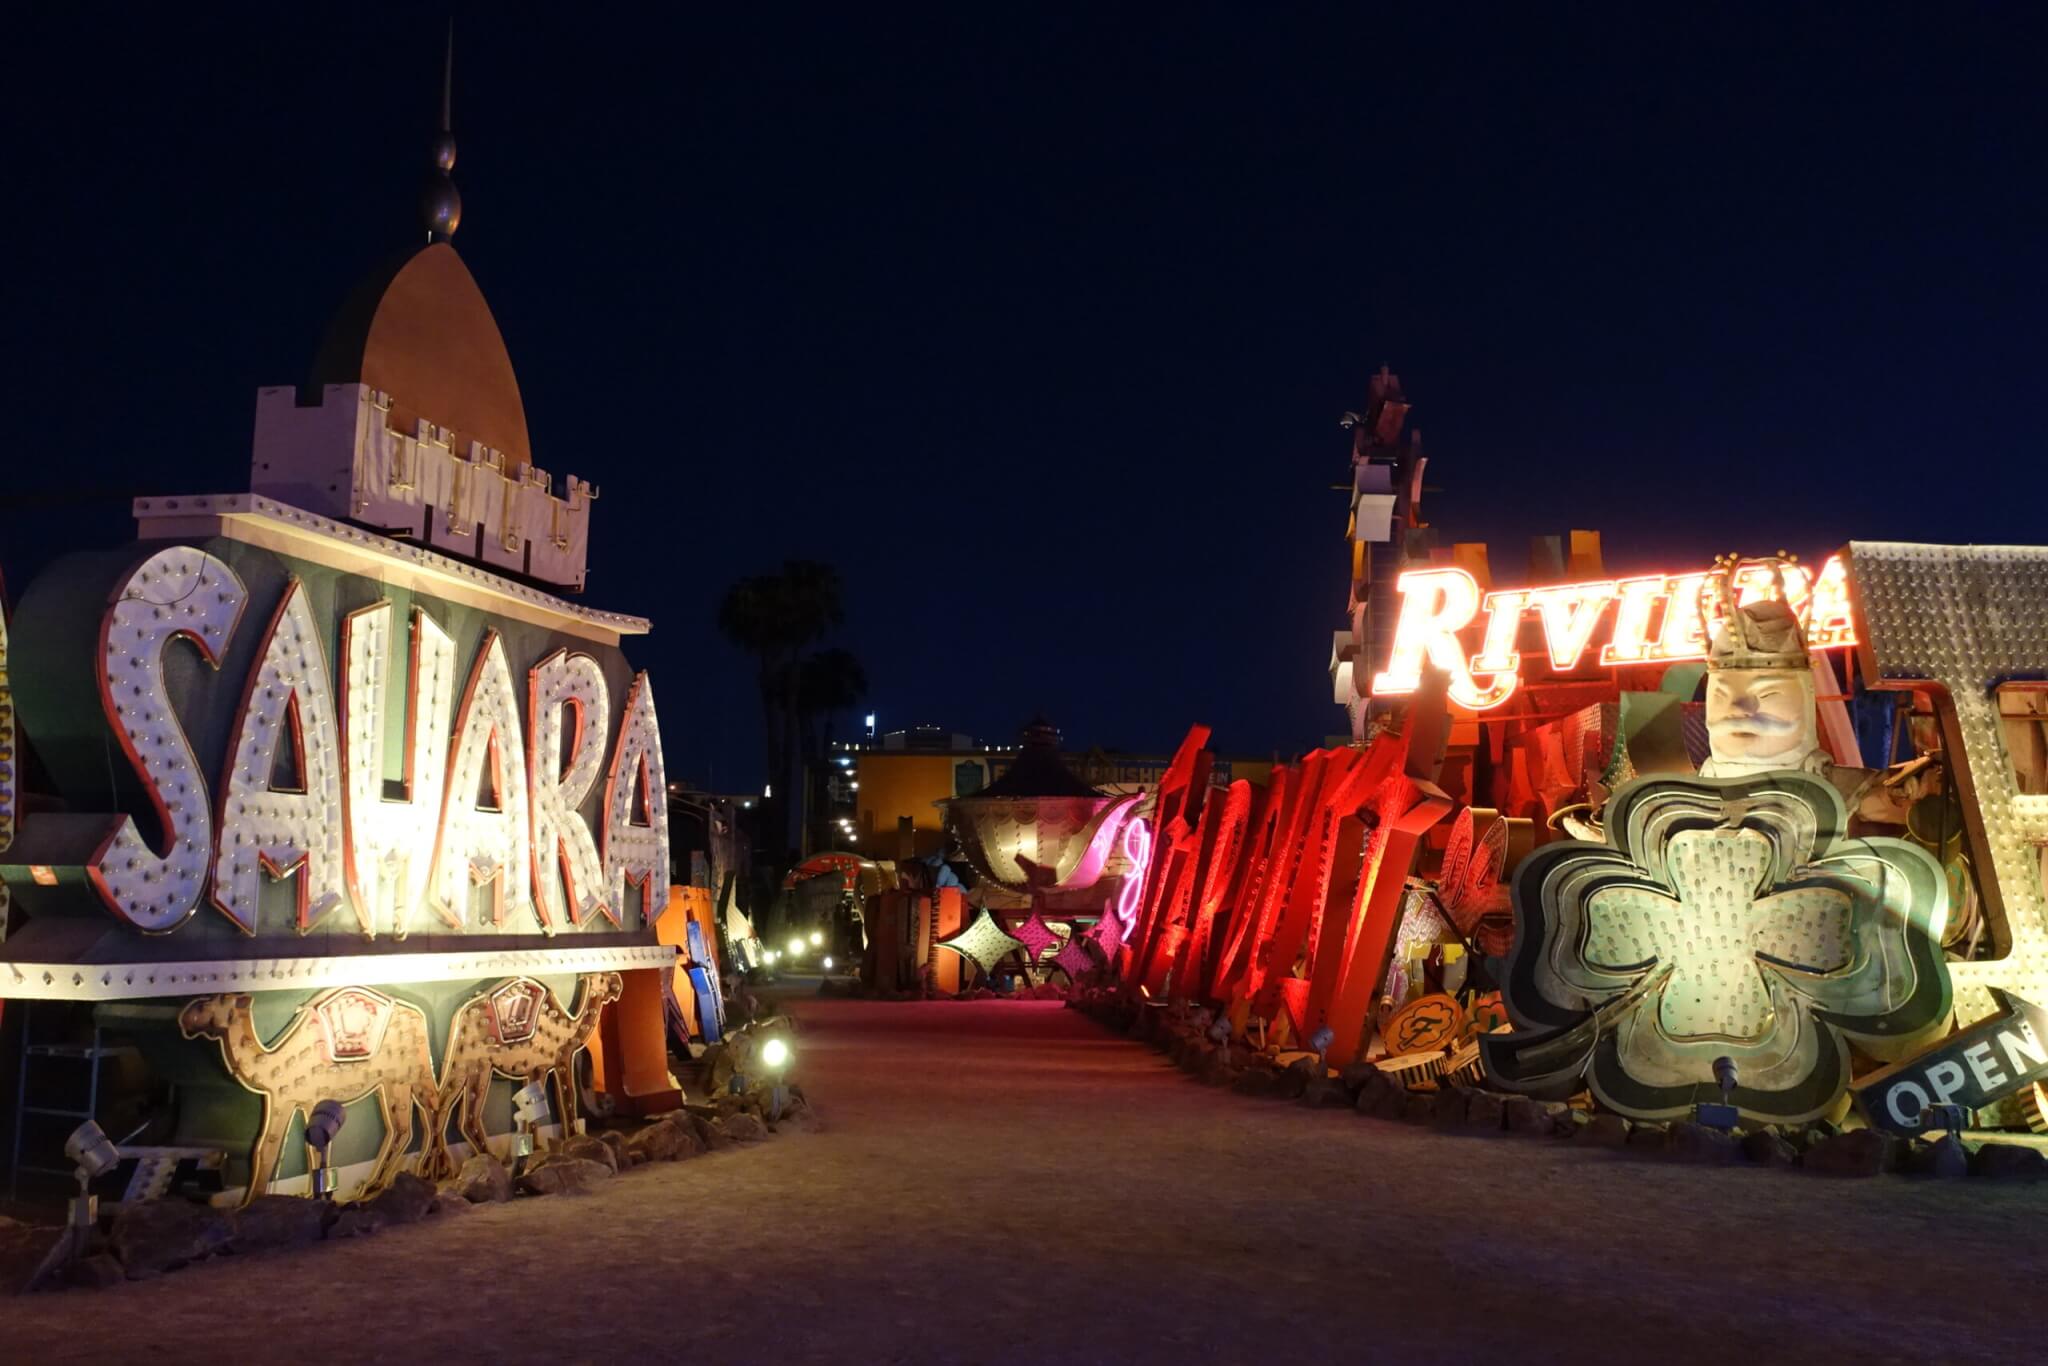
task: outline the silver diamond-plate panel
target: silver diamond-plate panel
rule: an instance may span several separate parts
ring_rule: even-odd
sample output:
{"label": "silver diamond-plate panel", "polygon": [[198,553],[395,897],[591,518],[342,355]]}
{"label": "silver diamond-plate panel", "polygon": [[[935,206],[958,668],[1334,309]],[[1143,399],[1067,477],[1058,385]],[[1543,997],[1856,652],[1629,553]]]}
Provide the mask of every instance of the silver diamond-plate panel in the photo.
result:
{"label": "silver diamond-plate panel", "polygon": [[2044,874],[2043,848],[2048,846],[2048,796],[2020,794],[1997,708],[1996,688],[2014,680],[2048,680],[2048,547],[1958,547],[1886,542],[1853,542],[1850,548],[1850,573],[1861,618],[1863,649],[1878,678],[1886,685],[1939,684],[1953,700],[1961,743],[1965,790],[1973,794],[1985,841],[1978,872],[1990,874],[1986,895],[2003,908],[2012,950],[2002,959],[1951,964],[1959,1022],[1968,1023],[1995,1013],[1990,989],[2005,989],[2037,1002],[2048,1000],[2048,874]]}

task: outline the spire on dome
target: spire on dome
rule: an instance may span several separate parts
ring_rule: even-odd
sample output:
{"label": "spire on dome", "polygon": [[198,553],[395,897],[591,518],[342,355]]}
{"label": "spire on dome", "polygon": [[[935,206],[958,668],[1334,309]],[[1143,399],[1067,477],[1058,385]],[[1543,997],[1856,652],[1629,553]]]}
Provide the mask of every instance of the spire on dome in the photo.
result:
{"label": "spire on dome", "polygon": [[459,226],[461,215],[461,198],[451,176],[456,157],[456,145],[452,130],[452,67],[453,21],[451,16],[448,25],[445,49],[440,128],[433,144],[433,170],[422,193],[421,206],[429,241],[449,242]]}

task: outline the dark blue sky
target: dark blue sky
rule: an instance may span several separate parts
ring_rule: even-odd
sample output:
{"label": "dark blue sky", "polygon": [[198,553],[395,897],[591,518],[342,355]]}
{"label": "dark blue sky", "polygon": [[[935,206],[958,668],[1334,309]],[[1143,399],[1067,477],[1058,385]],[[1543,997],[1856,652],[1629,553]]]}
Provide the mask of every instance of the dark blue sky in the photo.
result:
{"label": "dark blue sky", "polygon": [[[1344,596],[1342,413],[1382,362],[1402,373],[1432,456],[1430,512],[1450,539],[1492,539],[1500,568],[1537,532],[1597,526],[1620,569],[1696,564],[1720,549],[1825,551],[1849,537],[2048,541],[2038,413],[2045,360],[2043,22],[2033,14],[1761,6],[1450,14],[1095,6],[1061,14],[975,5],[919,14],[730,7],[597,16],[478,6],[459,14],[456,105],[463,253],[493,304],[519,372],[539,463],[601,484],[589,601],[656,618],[634,657],[656,670],[671,774],[730,789],[760,776],[752,669],[711,626],[725,584],[794,554],[836,562],[851,595],[844,641],[866,661],[884,725],[931,721],[999,739],[1041,707],[1078,743],[1165,750],[1197,719],[1226,751],[1299,750],[1340,726],[1323,669]],[[0,557],[14,592],[56,548],[130,536],[122,502],[22,503],[24,493],[242,488],[255,387],[300,379],[327,318],[358,274],[409,234],[439,88],[439,12],[278,8],[15,15],[4,51],[13,249],[3,316],[10,393]]]}

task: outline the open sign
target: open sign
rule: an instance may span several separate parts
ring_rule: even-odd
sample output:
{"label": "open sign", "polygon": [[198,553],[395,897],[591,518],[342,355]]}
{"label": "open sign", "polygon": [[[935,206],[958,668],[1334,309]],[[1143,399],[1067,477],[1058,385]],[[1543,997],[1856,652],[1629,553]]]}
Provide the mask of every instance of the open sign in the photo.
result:
{"label": "open sign", "polygon": [[1958,1105],[1970,1110],[1979,1109],[2048,1076],[2048,1013],[2017,997],[2001,993],[2002,1012],[1944,1040],[1926,1053],[1871,1074],[1854,1085],[1856,1098],[1872,1127],[1911,1136],[1924,1128],[1924,1112],[1931,1106]]}

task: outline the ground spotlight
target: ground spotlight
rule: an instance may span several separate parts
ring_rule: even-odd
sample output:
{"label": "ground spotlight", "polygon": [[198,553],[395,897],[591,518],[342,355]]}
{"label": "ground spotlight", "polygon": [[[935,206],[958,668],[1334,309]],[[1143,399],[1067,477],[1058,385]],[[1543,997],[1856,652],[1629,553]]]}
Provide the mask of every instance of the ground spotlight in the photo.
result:
{"label": "ground spotlight", "polygon": [[332,1142],[345,1125],[346,1112],[340,1101],[330,1098],[319,1101],[313,1108],[305,1125],[304,1140],[311,1153],[309,1164],[311,1192],[316,1198],[329,1199],[333,1193],[333,1174],[329,1152]]}
{"label": "ground spotlight", "polygon": [[760,1051],[760,1061],[765,1067],[776,1069],[784,1067],[790,1061],[791,1051],[786,1043],[781,1038],[771,1037],[764,1042]]}
{"label": "ground spotlight", "polygon": [[113,1169],[120,1160],[117,1148],[95,1122],[88,1120],[73,1131],[66,1141],[64,1149],[65,1156],[76,1168],[82,1188],[91,1180]]}
{"label": "ground spotlight", "polygon": [[813,930],[809,936],[809,941],[811,945],[816,946],[822,945],[824,937],[821,930]]}
{"label": "ground spotlight", "polygon": [[513,1105],[516,1128],[512,1151],[517,1164],[532,1154],[534,1146],[533,1129],[548,1119],[550,1114],[544,1077],[535,1077],[513,1094]]}
{"label": "ground spotlight", "polygon": [[94,1121],[88,1119],[71,1133],[64,1146],[65,1157],[74,1164],[79,1190],[71,1202],[67,1224],[61,1235],[55,1240],[27,1282],[27,1288],[34,1289],[56,1272],[84,1255],[93,1237],[98,1221],[97,1197],[88,1192],[91,1180],[112,1170],[121,1161],[118,1149]]}
{"label": "ground spotlight", "polygon": [[832,970],[834,966],[834,960],[829,954],[822,959],[821,967],[828,972]]}
{"label": "ground spotlight", "polygon": [[803,951],[805,941],[799,936],[791,939],[788,952],[792,958],[800,956]]}

